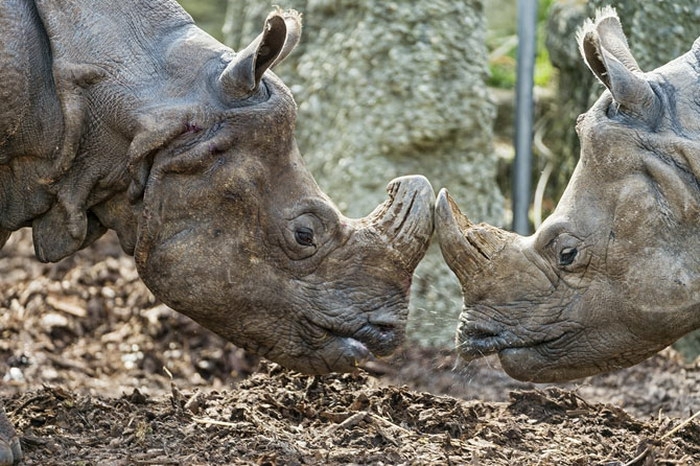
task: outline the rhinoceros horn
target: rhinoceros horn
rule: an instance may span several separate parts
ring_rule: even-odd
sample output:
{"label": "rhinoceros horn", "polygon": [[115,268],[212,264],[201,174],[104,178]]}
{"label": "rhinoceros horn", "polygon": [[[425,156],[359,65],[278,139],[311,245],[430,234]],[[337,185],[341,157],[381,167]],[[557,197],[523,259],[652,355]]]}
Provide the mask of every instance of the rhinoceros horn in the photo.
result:
{"label": "rhinoceros horn", "polygon": [[244,49],[238,52],[219,77],[219,82],[224,95],[230,99],[236,100],[245,98],[256,90],[265,71],[281,62],[296,46],[301,36],[301,15],[293,10],[284,12],[278,11],[270,13],[266,19],[262,33],[249,45]]}
{"label": "rhinoceros horn", "polygon": [[[395,257],[403,263],[405,270],[413,270],[425,253],[426,248],[428,247],[433,230],[432,220],[420,206],[427,200],[432,203],[434,199],[434,194],[428,181],[422,176],[411,175],[396,178],[388,185],[387,190],[389,197],[387,201],[377,207],[367,218],[377,229],[384,243],[391,245],[395,252],[400,252]],[[397,218],[402,220],[397,222]]]}
{"label": "rhinoceros horn", "polygon": [[648,120],[653,121],[660,108],[660,104],[648,81],[643,77],[643,73],[631,53],[621,25],[614,9],[609,6],[598,12],[595,22],[588,20],[578,32],[578,39],[580,51],[589,68],[611,93],[616,103],[622,108]]}
{"label": "rhinoceros horn", "polygon": [[475,225],[463,214],[446,189],[442,189],[438,195],[436,202],[435,215],[436,230],[442,253],[455,274],[463,285],[469,283],[468,278],[474,276],[480,270],[491,262],[492,257],[504,248],[511,241],[514,234],[483,223]]}

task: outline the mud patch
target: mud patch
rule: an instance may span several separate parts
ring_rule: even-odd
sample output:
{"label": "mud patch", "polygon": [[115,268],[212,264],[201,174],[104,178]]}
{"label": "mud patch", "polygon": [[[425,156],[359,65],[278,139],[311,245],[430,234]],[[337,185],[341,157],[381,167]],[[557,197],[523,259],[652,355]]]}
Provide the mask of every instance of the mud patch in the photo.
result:
{"label": "mud patch", "polygon": [[670,349],[633,368],[557,386],[526,384],[509,379],[492,358],[464,366],[451,350],[408,346],[365,373],[311,377],[291,372],[251,356],[156,302],[136,276],[131,258],[121,255],[114,236],[103,238],[97,245],[57,264],[39,264],[33,257],[26,230],[11,238],[0,259],[0,400],[21,434],[27,464],[144,465],[256,464],[261,465],[327,464],[614,465],[691,464],[700,463],[700,424],[690,416],[700,409],[697,391],[700,365],[686,364]]}

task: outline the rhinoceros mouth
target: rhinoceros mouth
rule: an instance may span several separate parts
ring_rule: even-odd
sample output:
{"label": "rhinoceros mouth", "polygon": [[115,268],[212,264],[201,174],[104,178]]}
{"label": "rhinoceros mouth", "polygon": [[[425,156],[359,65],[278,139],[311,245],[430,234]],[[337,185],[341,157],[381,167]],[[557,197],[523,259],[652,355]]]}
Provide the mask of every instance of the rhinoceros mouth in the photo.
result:
{"label": "rhinoceros mouth", "polygon": [[375,361],[377,358],[390,355],[403,342],[404,334],[400,325],[387,322],[380,323],[367,323],[351,334],[325,329],[326,333],[325,350],[317,351],[325,367],[324,372],[349,372],[361,368],[366,364]]}
{"label": "rhinoceros mouth", "polygon": [[461,355],[464,359],[471,360],[475,359],[493,354],[511,346],[508,341],[508,338],[498,331],[485,328],[481,326],[475,326],[467,324],[463,324],[459,326],[458,349]]}
{"label": "rhinoceros mouth", "polygon": [[519,326],[520,333],[516,334],[514,330],[502,326],[496,323],[477,321],[462,317],[457,332],[458,350],[462,358],[468,361],[498,353],[500,357],[514,350],[530,350],[557,345],[561,341],[567,339],[569,332],[565,330],[554,334],[550,334],[541,338],[530,335],[524,335],[523,329]]}
{"label": "rhinoceros mouth", "polygon": [[390,322],[372,322],[364,325],[359,331],[355,333],[354,337],[365,343],[375,356],[388,356],[404,341],[404,332],[398,323]]}
{"label": "rhinoceros mouth", "polygon": [[[325,360],[325,362],[329,372],[345,372],[357,368],[367,361],[373,359],[373,354],[365,344],[355,338],[345,337],[338,337],[341,348],[343,351],[342,357],[339,357],[333,360]],[[348,363],[340,361],[350,361],[350,364],[348,368],[343,367]]]}

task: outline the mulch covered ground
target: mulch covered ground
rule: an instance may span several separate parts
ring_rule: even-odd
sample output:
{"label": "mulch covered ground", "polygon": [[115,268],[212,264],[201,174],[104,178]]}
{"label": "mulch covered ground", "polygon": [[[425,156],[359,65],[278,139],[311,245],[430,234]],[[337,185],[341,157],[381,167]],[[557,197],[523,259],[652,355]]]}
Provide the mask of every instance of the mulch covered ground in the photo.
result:
{"label": "mulch covered ground", "polygon": [[496,358],[463,365],[451,350],[408,346],[365,372],[317,377],[304,376],[251,356],[156,302],[137,277],[131,258],[122,255],[113,236],[102,238],[97,245],[58,264],[39,264],[33,257],[28,231],[21,231],[0,253],[0,400],[21,434],[27,465],[197,465],[220,464],[298,465],[307,464],[444,465],[700,465],[700,421],[692,417],[699,410],[700,362],[686,364],[670,349],[633,368],[557,386],[525,384],[512,380],[501,371]]}

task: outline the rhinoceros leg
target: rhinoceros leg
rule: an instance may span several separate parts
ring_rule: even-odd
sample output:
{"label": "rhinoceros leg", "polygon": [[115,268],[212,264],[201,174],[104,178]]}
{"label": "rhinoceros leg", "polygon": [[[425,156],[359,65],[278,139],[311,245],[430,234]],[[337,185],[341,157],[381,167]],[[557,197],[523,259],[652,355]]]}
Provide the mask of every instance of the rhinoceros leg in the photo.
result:
{"label": "rhinoceros leg", "polygon": [[14,427],[7,418],[3,408],[0,404],[0,466],[10,466],[20,461],[23,456],[18,436],[16,434]]}

